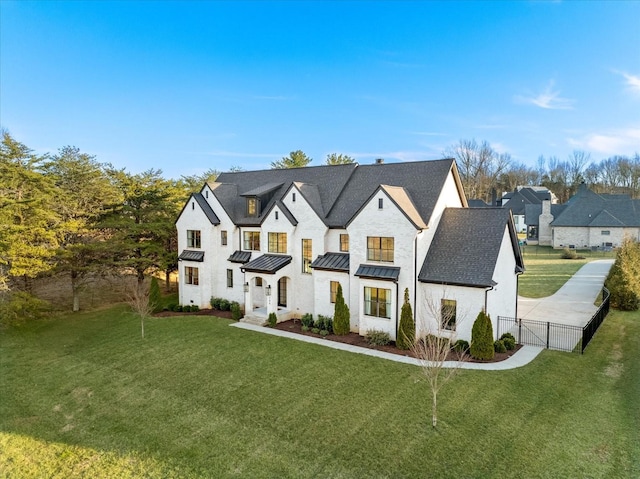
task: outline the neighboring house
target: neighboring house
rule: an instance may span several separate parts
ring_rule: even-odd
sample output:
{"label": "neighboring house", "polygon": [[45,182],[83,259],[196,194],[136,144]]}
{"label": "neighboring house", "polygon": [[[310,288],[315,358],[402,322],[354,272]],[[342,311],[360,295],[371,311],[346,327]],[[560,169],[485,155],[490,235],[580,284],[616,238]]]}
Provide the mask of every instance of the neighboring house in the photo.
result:
{"label": "neighboring house", "polygon": [[[208,307],[212,296],[239,302],[245,308],[245,320],[262,323],[272,311],[281,321],[307,313],[333,316],[337,288],[340,283],[350,314],[351,330],[363,334],[372,329],[385,331],[395,340],[405,287],[408,291],[419,333],[450,334],[469,341],[473,321],[482,308],[496,321],[498,315],[516,317],[518,275],[524,270],[511,211],[499,208],[469,209],[454,160],[449,160],[365,165],[354,164],[228,173],[224,173],[189,198],[177,221],[180,267],[180,303]],[[454,315],[449,324],[442,324],[443,310]]]}
{"label": "neighboring house", "polygon": [[538,244],[547,246],[552,244],[552,236],[551,223],[566,207],[566,205],[554,204],[547,200],[539,204],[530,204],[525,206],[525,222],[527,226],[527,243],[533,245]]}
{"label": "neighboring house", "polygon": [[[556,248],[590,248],[595,249],[602,248],[606,249],[619,246],[626,236],[640,241],[640,200],[633,200],[627,195],[595,194],[583,182],[576,193],[565,205],[553,205],[543,204],[537,220],[538,231],[529,230],[529,235],[533,237],[537,234],[538,243],[542,245],[550,245]],[[527,211],[528,221],[535,222],[536,211],[532,208]]]}
{"label": "neighboring house", "polygon": [[505,193],[498,202],[498,206],[507,207],[511,210],[514,217],[514,221],[518,232],[523,233],[527,231],[527,224],[525,221],[525,209],[527,205],[541,205],[543,201],[552,201],[553,195],[547,188],[536,186],[528,187],[518,186],[513,192]]}

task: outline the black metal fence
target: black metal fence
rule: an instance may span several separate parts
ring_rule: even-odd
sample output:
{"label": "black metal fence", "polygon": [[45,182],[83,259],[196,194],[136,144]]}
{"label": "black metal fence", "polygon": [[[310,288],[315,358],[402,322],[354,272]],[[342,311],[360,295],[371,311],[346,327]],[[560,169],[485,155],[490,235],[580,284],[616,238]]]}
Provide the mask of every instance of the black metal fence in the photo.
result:
{"label": "black metal fence", "polygon": [[519,344],[538,346],[543,348],[562,351],[583,353],[589,343],[609,312],[610,302],[610,294],[606,287],[602,289],[602,303],[590,320],[584,327],[568,325],[557,323],[499,316],[497,323],[497,337],[507,332],[511,333]]}

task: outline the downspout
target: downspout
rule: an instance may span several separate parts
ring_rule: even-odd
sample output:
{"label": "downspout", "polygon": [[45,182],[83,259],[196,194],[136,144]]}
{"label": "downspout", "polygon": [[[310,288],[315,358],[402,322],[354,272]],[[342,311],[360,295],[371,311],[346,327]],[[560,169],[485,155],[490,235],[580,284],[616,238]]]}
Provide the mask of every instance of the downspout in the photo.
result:
{"label": "downspout", "polygon": [[[417,299],[418,275],[417,266],[418,262],[417,253],[417,245],[418,235],[416,234],[414,241],[414,296],[413,300],[414,306],[413,305],[414,323],[417,326],[416,316],[417,312],[416,305]],[[421,232],[417,233],[420,234]]]}
{"label": "downspout", "polygon": [[396,283],[396,296],[397,300],[395,324],[395,328],[396,342],[397,340],[398,335],[399,319],[399,311],[400,303],[398,293],[399,295],[399,284],[396,280],[395,285]]}
{"label": "downspout", "polygon": [[[488,305],[488,292],[494,289],[494,285],[490,287],[485,289],[485,300],[484,311],[488,316],[488,309],[487,311]],[[499,331],[500,330],[496,331],[495,330],[494,334],[497,334]],[[492,338],[492,340],[493,340],[497,339],[497,335],[496,337]],[[495,318],[495,321],[498,321],[498,318]],[[497,324],[499,325],[499,321]]]}

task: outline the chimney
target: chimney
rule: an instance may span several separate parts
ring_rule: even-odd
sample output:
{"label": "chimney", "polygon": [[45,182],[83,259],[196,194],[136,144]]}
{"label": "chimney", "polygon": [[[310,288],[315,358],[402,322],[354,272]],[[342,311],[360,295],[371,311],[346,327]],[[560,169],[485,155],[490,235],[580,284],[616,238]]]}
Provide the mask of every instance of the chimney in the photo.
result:
{"label": "chimney", "polygon": [[384,163],[384,159],[382,158],[378,158],[374,161],[376,162],[374,163],[379,165]]}
{"label": "chimney", "polygon": [[551,204],[550,200],[546,200],[546,199],[542,201],[542,215],[550,215],[551,213]]}

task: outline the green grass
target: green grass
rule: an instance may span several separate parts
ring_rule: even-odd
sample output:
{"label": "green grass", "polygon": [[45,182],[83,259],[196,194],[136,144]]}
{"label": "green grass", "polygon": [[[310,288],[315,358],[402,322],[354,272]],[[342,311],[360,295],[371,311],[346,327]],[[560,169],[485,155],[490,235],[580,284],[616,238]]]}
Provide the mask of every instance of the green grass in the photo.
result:
{"label": "green grass", "polygon": [[519,296],[531,298],[540,298],[549,296],[553,294],[586,263],[599,259],[615,259],[615,252],[593,252],[589,250],[577,250],[578,255],[585,259],[561,259],[562,250],[554,250],[548,246],[525,246],[524,251],[525,272],[519,279]]}
{"label": "green grass", "polygon": [[374,477],[411,478],[435,477],[620,478],[640,477],[640,314],[613,312],[583,355],[545,351],[529,366],[505,372],[463,371],[441,392],[439,428],[430,428],[429,392],[416,367],[228,327],[230,322],[212,317],[158,317],[147,322],[145,341],[139,337],[139,322],[121,306],[111,309],[29,324],[0,332],[0,477],[41,478],[183,477],[204,478],[249,477]]}

